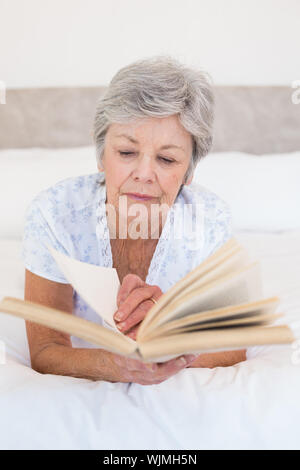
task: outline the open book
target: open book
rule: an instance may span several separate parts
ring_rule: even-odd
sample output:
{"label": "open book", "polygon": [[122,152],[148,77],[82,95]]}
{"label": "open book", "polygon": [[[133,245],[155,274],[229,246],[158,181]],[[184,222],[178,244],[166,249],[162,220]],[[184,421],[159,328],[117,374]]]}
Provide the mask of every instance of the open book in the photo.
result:
{"label": "open book", "polygon": [[112,328],[106,327],[70,314],[35,303],[5,296],[0,303],[0,312],[10,313],[25,319],[81,338],[111,352],[147,362],[163,362],[183,354],[239,349],[255,345],[292,343],[295,339],[290,327],[283,325],[269,326],[283,313],[275,313],[280,301],[278,297],[262,298],[262,287],[259,261],[249,262],[249,255],[233,236],[221,247],[164,293],[147,313],[138,330],[136,341],[121,333],[116,327],[113,316],[117,309],[116,299],[120,284],[116,269],[96,266],[73,259],[49,247],[51,253],[66,278],[78,293]]}

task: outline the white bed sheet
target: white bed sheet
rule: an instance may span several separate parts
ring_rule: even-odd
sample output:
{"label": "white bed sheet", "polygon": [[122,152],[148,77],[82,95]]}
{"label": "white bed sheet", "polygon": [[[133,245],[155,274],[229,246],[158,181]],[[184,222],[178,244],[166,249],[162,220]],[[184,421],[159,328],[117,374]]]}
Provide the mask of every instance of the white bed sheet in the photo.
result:
{"label": "white bed sheet", "polygon": [[[0,366],[0,449],[267,449],[300,449],[299,423],[300,419],[300,353],[289,346],[249,348],[247,361],[232,367],[209,369],[187,369],[159,385],[147,386],[132,384],[97,382],[74,378],[39,374],[30,368],[28,348],[23,320],[0,314],[0,340],[6,344],[6,363]],[[281,310],[287,314],[281,322],[288,322],[298,337],[300,313],[300,230],[272,234],[241,232],[236,234],[252,255],[261,260],[265,296],[278,294],[281,298]],[[24,283],[23,268],[19,255],[20,243],[12,240],[0,240],[0,297],[7,295],[22,297]]]}

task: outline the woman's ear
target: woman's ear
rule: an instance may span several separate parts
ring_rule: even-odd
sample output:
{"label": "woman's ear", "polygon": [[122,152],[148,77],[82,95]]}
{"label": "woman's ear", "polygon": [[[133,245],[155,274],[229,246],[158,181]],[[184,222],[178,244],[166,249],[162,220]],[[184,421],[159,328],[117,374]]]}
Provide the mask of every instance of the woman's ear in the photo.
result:
{"label": "woman's ear", "polygon": [[103,172],[104,170],[104,169],[101,163],[99,163],[97,164],[98,170],[99,172]]}

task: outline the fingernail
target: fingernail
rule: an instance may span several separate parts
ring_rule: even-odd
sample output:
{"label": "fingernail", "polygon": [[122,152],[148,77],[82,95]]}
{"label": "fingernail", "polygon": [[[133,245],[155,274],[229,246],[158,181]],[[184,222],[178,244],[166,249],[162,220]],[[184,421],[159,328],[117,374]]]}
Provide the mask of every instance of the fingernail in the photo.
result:
{"label": "fingernail", "polygon": [[116,314],[115,319],[118,321],[122,320],[123,316],[123,312],[121,311],[120,311]]}
{"label": "fingernail", "polygon": [[123,329],[126,325],[126,322],[122,322],[120,323],[119,323],[118,327],[119,329]]}

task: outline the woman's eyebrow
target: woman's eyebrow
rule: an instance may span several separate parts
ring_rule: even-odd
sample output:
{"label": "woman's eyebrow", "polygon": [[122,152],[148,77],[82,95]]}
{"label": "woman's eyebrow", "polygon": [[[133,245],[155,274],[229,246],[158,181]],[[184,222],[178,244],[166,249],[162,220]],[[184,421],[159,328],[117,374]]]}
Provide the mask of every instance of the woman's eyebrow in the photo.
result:
{"label": "woman's eyebrow", "polygon": [[124,137],[131,141],[133,143],[137,143],[139,142],[132,137],[132,136],[125,134],[120,134],[115,136],[118,138],[120,137]]}
{"label": "woman's eyebrow", "polygon": [[169,145],[165,145],[160,148],[161,149],[176,148],[181,150],[184,151],[184,149],[180,146],[179,146],[172,144],[167,144]]}
{"label": "woman's eyebrow", "polygon": [[[132,142],[133,143],[138,144],[139,142],[131,136],[126,134],[118,134],[120,135],[116,135],[116,137],[122,137],[126,138]],[[185,150],[181,147],[173,144],[167,144],[160,147],[160,150],[171,148],[177,148],[183,151]]]}

